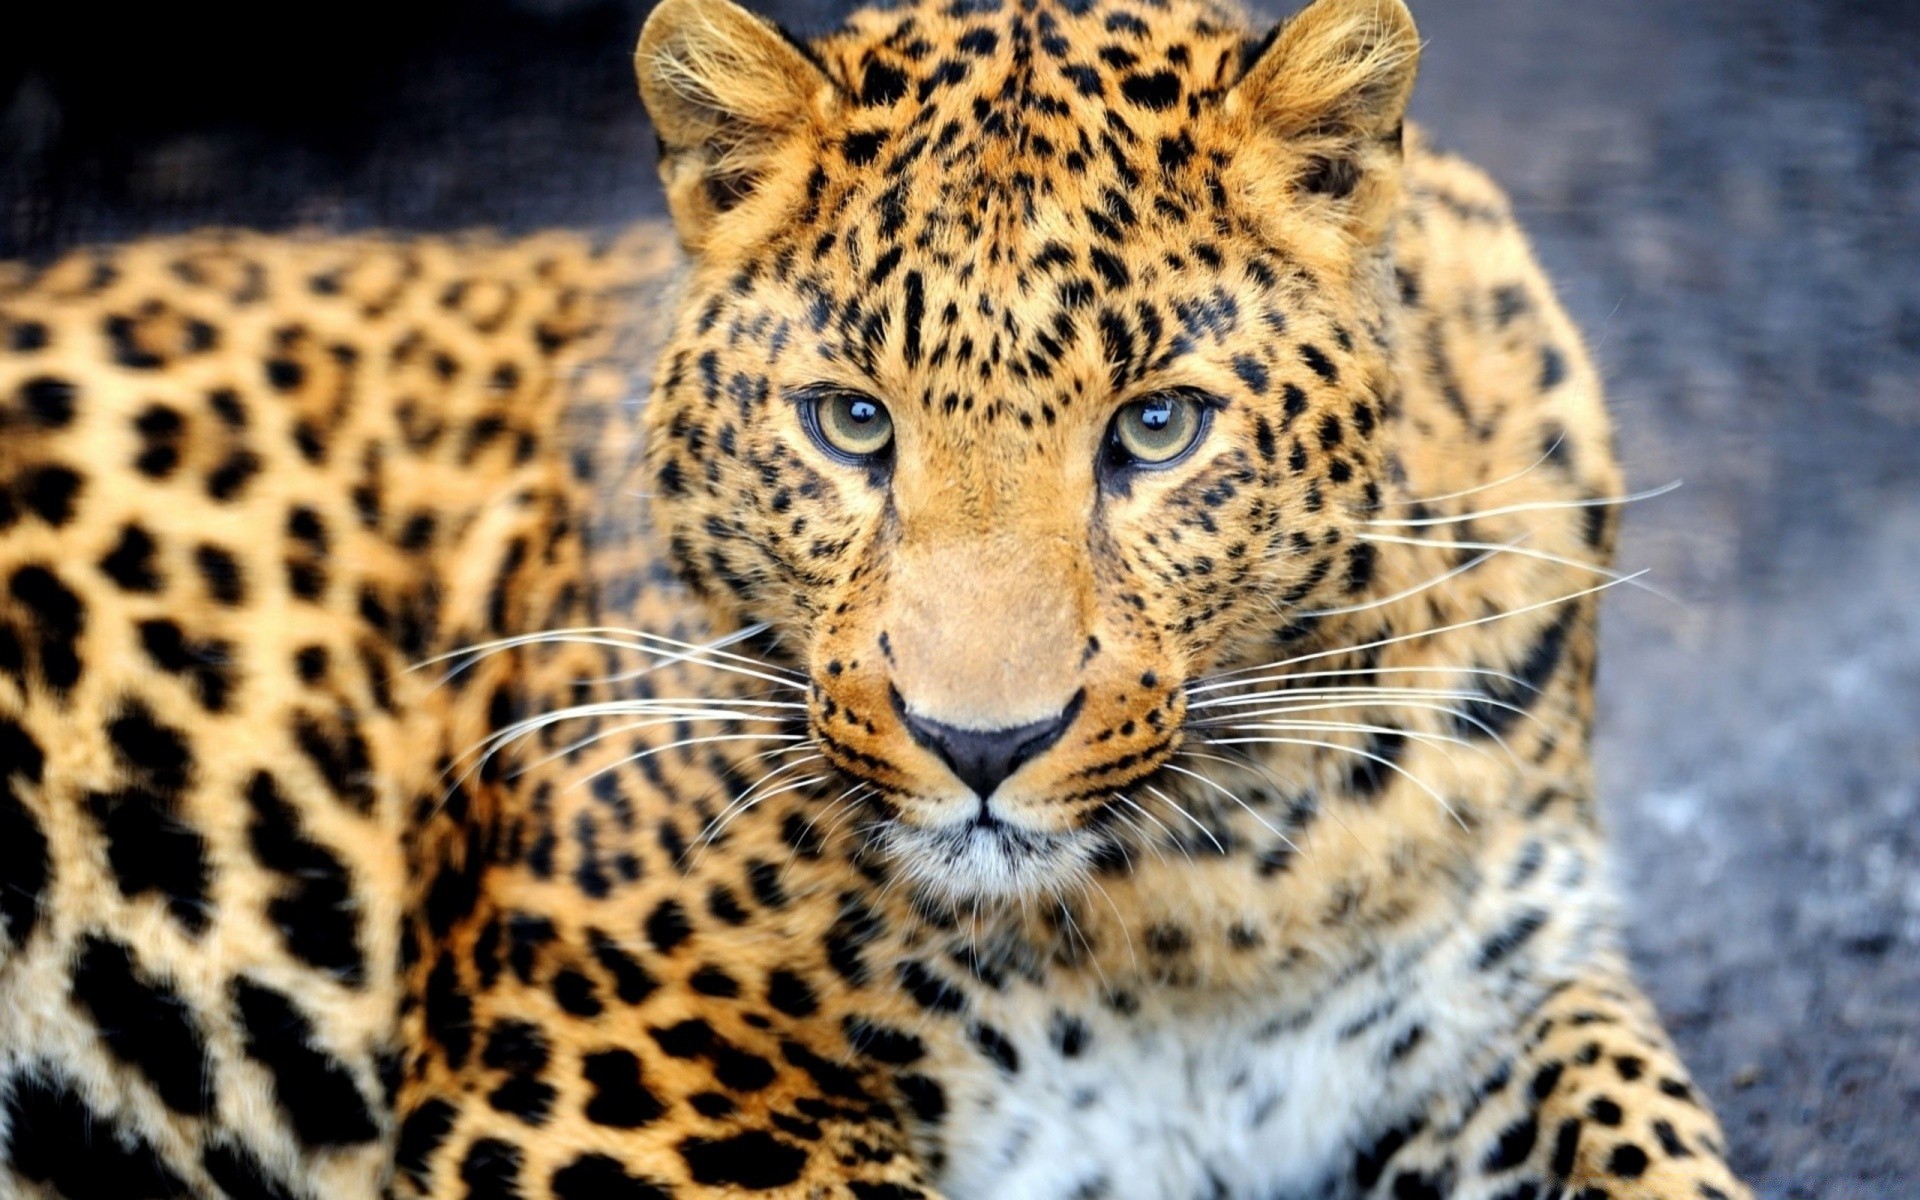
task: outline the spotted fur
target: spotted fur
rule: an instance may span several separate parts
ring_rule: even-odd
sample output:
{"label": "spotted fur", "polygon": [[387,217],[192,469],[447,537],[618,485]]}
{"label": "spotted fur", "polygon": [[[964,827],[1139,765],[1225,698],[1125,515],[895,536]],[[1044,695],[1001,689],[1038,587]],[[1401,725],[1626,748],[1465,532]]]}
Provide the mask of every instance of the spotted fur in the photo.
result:
{"label": "spotted fur", "polygon": [[[1623,965],[1588,763],[1596,594],[1605,587],[1621,484],[1596,375],[1494,185],[1402,124],[1419,42],[1399,0],[1320,0],[1265,38],[1237,12],[1182,0],[937,0],[866,11],[806,43],[721,0],[664,0],[636,54],[674,220],[606,242],[190,236],[87,252],[0,281],[0,1194],[74,1197],[919,1198],[1740,1198],[1713,1119]],[[1115,451],[1116,413],[1169,395],[1201,415],[1198,441],[1159,468]],[[816,437],[814,404],[851,394],[885,407],[894,435],[885,454],[854,460]]]}

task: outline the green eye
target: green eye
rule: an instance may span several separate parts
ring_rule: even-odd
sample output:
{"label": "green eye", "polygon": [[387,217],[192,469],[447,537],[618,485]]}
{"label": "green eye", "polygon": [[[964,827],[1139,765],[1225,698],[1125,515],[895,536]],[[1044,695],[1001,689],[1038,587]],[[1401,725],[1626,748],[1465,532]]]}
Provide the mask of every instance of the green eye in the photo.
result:
{"label": "green eye", "polygon": [[1197,443],[1206,423],[1208,409],[1195,398],[1170,391],[1125,405],[1114,417],[1110,437],[1111,447],[1116,457],[1125,465],[1155,466],[1166,465],[1180,458]]}
{"label": "green eye", "polygon": [[808,431],[827,452],[847,461],[866,462],[881,458],[892,445],[893,429],[890,414],[880,401],[857,392],[833,390],[824,392],[808,401],[803,411]]}

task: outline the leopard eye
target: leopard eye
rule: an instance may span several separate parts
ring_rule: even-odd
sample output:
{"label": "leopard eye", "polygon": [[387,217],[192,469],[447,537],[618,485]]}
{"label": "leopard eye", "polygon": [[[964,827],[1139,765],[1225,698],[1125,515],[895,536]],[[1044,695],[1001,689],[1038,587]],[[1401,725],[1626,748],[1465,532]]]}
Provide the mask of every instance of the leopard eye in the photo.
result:
{"label": "leopard eye", "polygon": [[877,399],[852,391],[833,389],[808,397],[802,408],[804,422],[810,435],[829,454],[852,463],[868,464],[883,458],[892,447],[893,425],[886,407]]}
{"label": "leopard eye", "polygon": [[1110,451],[1120,464],[1147,467],[1167,466],[1180,459],[1197,444],[1205,428],[1210,409],[1194,397],[1176,391],[1156,394],[1124,406],[1114,415],[1109,436]]}

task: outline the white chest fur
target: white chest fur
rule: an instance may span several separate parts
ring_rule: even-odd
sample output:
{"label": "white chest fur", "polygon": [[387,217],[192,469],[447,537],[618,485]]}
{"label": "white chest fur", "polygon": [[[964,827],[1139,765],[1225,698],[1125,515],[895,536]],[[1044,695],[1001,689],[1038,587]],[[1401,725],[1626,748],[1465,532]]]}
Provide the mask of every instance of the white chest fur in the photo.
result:
{"label": "white chest fur", "polygon": [[951,1076],[943,1192],[954,1200],[1344,1200],[1356,1154],[1397,1124],[1437,1087],[1470,1082],[1456,1077],[1499,1020],[1485,996],[1447,998],[1445,988],[1384,988],[1377,979],[1358,979],[1287,1008],[1248,997],[1189,1010],[1064,1013],[1024,999],[984,1015],[1014,1049],[1017,1063]]}

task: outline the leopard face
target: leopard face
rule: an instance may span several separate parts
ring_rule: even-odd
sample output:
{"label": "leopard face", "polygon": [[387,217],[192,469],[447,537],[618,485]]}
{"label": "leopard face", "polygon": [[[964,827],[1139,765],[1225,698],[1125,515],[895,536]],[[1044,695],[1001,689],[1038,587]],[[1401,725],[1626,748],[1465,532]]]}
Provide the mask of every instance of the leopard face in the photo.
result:
{"label": "leopard face", "polygon": [[1359,5],[1321,6],[1256,46],[1235,14],[1182,0],[1129,14],[1074,6],[925,3],[861,15],[805,52],[745,11],[667,1],[650,21],[637,54],[642,90],[663,139],[662,171],[681,236],[697,263],[647,407],[652,508],[683,576],[738,621],[765,622],[809,678],[808,727],[817,749],[878,812],[884,841],[915,879],[958,896],[1025,895],[1070,883],[1103,854],[1119,790],[1161,768],[1181,743],[1187,682],[1271,645],[1276,623],[1298,638],[1371,579],[1372,549],[1349,535],[1379,502],[1390,391],[1386,223],[1398,182],[1401,114],[1418,52],[1411,26]]}

